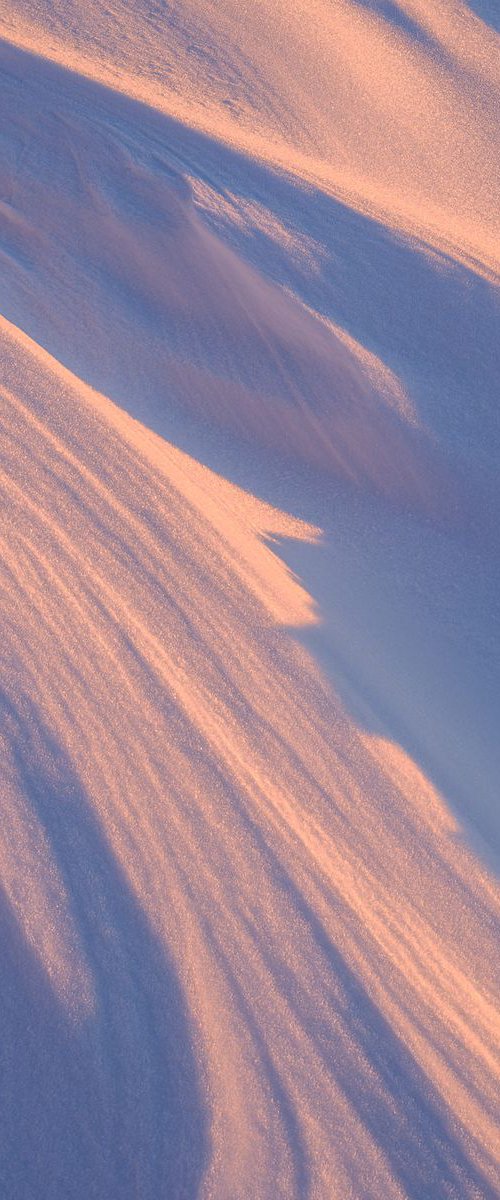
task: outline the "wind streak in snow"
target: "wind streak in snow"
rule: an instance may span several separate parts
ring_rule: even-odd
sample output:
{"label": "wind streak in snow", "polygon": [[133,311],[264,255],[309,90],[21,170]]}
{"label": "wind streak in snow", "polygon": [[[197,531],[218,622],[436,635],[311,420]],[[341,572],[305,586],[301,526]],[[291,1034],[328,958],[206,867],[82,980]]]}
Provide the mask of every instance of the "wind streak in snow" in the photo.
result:
{"label": "wind streak in snow", "polygon": [[8,972],[2,1003],[3,1059],[10,1100],[1,1140],[3,1193],[13,1198],[208,1196],[236,1198],[282,1196],[489,1197],[500,1182],[495,1162],[498,1089],[498,1015],[494,1005],[499,892],[458,838],[444,803],[402,751],[359,733],[311,660],[283,625],[314,619],[306,594],[261,539],[263,534],[314,538],[315,531],[261,504],[145,431],[70,376],[21,334],[2,323],[2,493],[6,516],[2,542],[2,700],[6,743],[2,867]]}
{"label": "wind streak in snow", "polygon": [[490,0],[253,0],[134,1],[4,0],[0,17],[0,534],[1,1044],[0,1193],[8,1200],[494,1200],[499,1191],[498,814],[500,660],[498,655],[499,97],[497,20]]}

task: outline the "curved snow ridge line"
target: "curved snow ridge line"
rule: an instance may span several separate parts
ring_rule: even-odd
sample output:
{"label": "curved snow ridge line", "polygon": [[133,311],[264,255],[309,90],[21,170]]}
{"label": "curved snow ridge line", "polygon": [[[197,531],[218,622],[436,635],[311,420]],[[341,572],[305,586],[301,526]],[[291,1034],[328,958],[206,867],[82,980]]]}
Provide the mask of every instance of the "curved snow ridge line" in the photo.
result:
{"label": "curved snow ridge line", "polygon": [[[263,539],[284,538],[313,541],[321,537],[321,530],[252,496],[199,463],[181,450],[159,437],[82,381],[77,380],[78,395],[85,399],[87,416],[93,411],[139,452],[156,474],[167,474],[171,482],[185,497],[186,502],[207,520],[214,531],[221,534],[230,547],[231,569],[241,575],[244,583],[278,623],[300,625],[315,620],[312,602],[287,567],[266,545]],[[21,331],[0,315],[0,330],[4,344],[11,344],[15,353],[29,354],[51,381],[55,378],[59,387],[74,393],[76,376]],[[64,445],[64,456],[81,477],[84,484],[117,505],[120,514],[131,522],[131,536],[138,533],[143,543],[147,530],[139,523],[135,523],[114,495],[106,472],[103,480],[98,473],[90,471],[84,462],[71,452],[71,443]],[[53,448],[58,449],[57,437],[33,414],[31,418],[43,439]],[[260,540],[244,538],[243,531],[252,531]],[[9,402],[18,406],[19,400],[11,392]],[[4,354],[2,366],[6,366],[7,358]]]}
{"label": "curved snow ridge line", "polygon": [[2,155],[6,201],[0,211],[0,229],[13,266],[2,290],[5,311],[75,371],[162,432],[186,412],[270,449],[331,473],[350,485],[380,493],[398,505],[411,506],[439,521],[457,510],[457,486],[440,450],[424,426],[409,418],[410,408],[393,404],[385,369],[344,336],[248,264],[203,224],[191,200],[188,183],[148,131],[108,124],[94,108],[84,109],[73,94],[67,107],[67,76],[55,73],[53,91],[32,80],[25,86],[18,80],[1,82],[9,124]]}
{"label": "curved snow ridge line", "polygon": [[230,0],[216,6],[185,0],[181,9],[152,12],[146,0],[135,3],[133,10],[119,2],[107,8],[90,2],[75,21],[65,5],[29,0],[9,0],[1,29],[10,43],[123,92],[233,147],[325,188],[357,208],[446,250],[451,245],[460,260],[498,280],[498,37],[460,0],[444,0],[438,12],[431,0],[401,0],[389,7],[380,0],[315,0],[313,11],[308,0],[260,4],[241,13]]}
{"label": "curved snow ridge line", "polygon": [[[155,1198],[161,1193],[190,1197],[343,1197],[369,1189],[385,1197],[493,1197],[498,1184],[495,1127],[499,1074],[495,951],[500,914],[498,889],[458,839],[443,801],[403,752],[359,733],[307,654],[280,625],[312,619],[307,597],[258,533],[313,537],[315,531],[253,499],[156,438],[74,378],[22,335],[2,321],[1,492],[8,520],[2,542],[2,689],[11,772],[8,804],[19,832],[1,850],[8,883],[9,979],[17,980],[18,1002],[3,1011],[7,1047],[29,1029],[27,1056],[7,1062],[18,1131],[29,1127],[31,1143],[24,1175],[6,1159],[4,1188],[11,1195],[95,1196]],[[36,828],[43,829],[43,853],[15,855],[17,846],[33,847]],[[47,894],[47,853],[59,888]],[[53,970],[56,945],[63,946],[64,971]],[[85,985],[91,1004],[75,1003]]]}

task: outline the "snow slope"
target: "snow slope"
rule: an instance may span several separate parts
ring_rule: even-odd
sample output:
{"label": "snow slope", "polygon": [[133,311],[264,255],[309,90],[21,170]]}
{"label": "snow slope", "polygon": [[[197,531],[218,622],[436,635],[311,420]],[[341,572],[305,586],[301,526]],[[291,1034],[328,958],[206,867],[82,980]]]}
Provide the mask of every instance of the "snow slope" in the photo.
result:
{"label": "snow slope", "polygon": [[165,4],[151,0],[110,0],[104,5],[94,0],[4,0],[0,29],[10,41],[82,71],[230,143],[320,181],[322,185],[415,231],[425,230],[482,268],[498,264],[498,46],[493,3],[469,4],[461,0],[357,0],[258,0],[243,8],[237,0],[192,0]]}
{"label": "snow slope", "polygon": [[500,1193],[498,1009],[499,862],[499,586],[498,38],[486,3],[258,3],[107,4],[6,0],[0,20],[0,489],[3,501],[1,695],[3,833],[0,842],[3,932],[1,1190],[8,1200],[292,1199],[492,1200]]}

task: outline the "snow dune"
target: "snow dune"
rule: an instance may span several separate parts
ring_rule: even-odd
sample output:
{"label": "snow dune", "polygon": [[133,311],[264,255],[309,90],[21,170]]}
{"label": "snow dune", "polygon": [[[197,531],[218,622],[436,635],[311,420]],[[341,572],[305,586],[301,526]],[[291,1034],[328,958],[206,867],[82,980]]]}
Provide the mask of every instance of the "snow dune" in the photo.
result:
{"label": "snow dune", "polygon": [[6,0],[0,20],[0,489],[3,501],[1,695],[2,1072],[5,1100],[0,1132],[0,1181],[6,1200],[195,1200],[304,1200],[493,1200],[500,1193],[498,963],[500,908],[498,549],[500,423],[498,419],[498,41],[494,5],[363,0],[284,4],[93,2]]}
{"label": "snow dune", "polygon": [[175,415],[190,410],[259,442],[359,482],[432,506],[441,487],[423,434],[398,391],[376,367],[371,372],[348,343],[301,304],[255,271],[203,224],[193,202],[193,187],[178,163],[183,131],[120,102],[120,98],[4,47],[6,71],[2,94],[7,123],[3,200],[4,310],[66,364],[164,433]]}
{"label": "snow dune", "polygon": [[89,392],[28,340],[3,323],[2,491],[10,516],[3,547],[4,907],[9,968],[3,1002],[4,1072],[9,1100],[2,1187],[10,1196],[317,1195],[347,1194],[494,1196],[498,1072],[494,993],[498,899],[485,871],[462,843],[443,801],[402,750],[358,730],[309,657],[279,624],[312,620],[308,597],[261,540],[262,534],[313,538],[314,531],[250,499]]}
{"label": "snow dune", "polygon": [[416,232],[424,230],[483,269],[498,267],[499,222],[497,201],[499,149],[498,114],[498,50],[496,4],[486,0],[470,5],[462,0],[349,0],[259,0],[243,8],[237,0],[190,0],[168,5],[145,0],[77,3],[65,0],[5,0],[0,29],[12,41],[105,82],[234,145],[321,182],[323,186]]}

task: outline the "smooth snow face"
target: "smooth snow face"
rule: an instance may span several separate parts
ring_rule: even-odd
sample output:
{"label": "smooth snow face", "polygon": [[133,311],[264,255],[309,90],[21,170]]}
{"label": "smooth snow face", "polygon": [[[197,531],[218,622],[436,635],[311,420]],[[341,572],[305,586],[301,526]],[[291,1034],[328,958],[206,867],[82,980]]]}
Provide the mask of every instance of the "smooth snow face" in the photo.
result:
{"label": "smooth snow face", "polygon": [[368,0],[147,3],[5,0],[0,18],[0,490],[3,502],[1,691],[2,1074],[6,1098],[0,1131],[0,1191],[10,1200],[348,1200],[494,1200],[500,1191],[498,974],[500,826],[499,484],[498,133],[500,46],[493,3]]}
{"label": "smooth snow face", "polygon": [[297,0],[257,0],[242,7],[240,0],[183,0],[182,4],[155,4],[148,0],[79,3],[57,0],[5,0],[0,28],[8,39],[111,84],[230,143],[313,178],[367,210],[427,237],[485,270],[498,269],[500,236],[499,211],[498,37],[482,6],[459,0]]}

